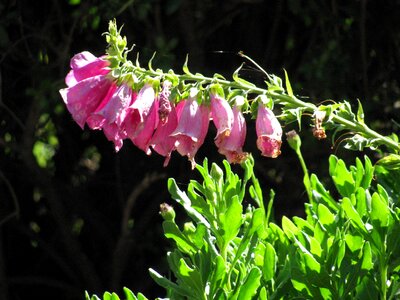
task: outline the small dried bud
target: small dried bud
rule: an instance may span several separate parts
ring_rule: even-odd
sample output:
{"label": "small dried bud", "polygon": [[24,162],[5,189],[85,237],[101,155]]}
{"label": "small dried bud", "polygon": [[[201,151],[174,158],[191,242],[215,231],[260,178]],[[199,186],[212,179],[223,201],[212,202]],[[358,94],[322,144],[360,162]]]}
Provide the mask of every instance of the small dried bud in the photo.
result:
{"label": "small dried bud", "polygon": [[318,140],[325,139],[326,137],[325,129],[323,128],[322,123],[326,115],[326,112],[317,110],[314,114],[315,118],[315,126],[313,129],[313,134]]}
{"label": "small dried bud", "polygon": [[314,137],[318,139],[318,140],[325,139],[327,137],[324,129],[322,128],[319,129],[315,128],[314,127],[313,132]]}
{"label": "small dried bud", "polygon": [[164,220],[167,221],[174,221],[175,217],[175,212],[172,206],[171,206],[166,203],[162,203],[161,205],[160,203],[160,213]]}
{"label": "small dried bud", "polygon": [[163,83],[163,87],[161,92],[159,96],[159,110],[158,108],[159,119],[162,125],[163,125],[167,122],[169,113],[171,112],[171,105],[169,100],[170,92],[171,94],[170,89],[172,85],[170,81],[166,80]]}

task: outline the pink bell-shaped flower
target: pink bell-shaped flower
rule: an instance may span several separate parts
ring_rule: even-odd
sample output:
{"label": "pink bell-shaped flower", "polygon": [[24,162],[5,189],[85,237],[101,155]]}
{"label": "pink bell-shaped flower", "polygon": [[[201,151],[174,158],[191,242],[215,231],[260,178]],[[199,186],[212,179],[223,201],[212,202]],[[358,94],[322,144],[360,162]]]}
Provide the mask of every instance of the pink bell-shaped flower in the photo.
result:
{"label": "pink bell-shaped flower", "polygon": [[83,80],[87,78],[93,77],[97,75],[104,75],[108,74],[111,70],[107,67],[110,65],[109,61],[105,59],[105,56],[98,58],[89,52],[85,51],[75,55],[70,62],[71,71],[66,75],[65,81],[68,87],[70,87]]}
{"label": "pink bell-shaped flower", "polygon": [[73,118],[83,130],[84,125],[91,113],[93,113],[107,95],[109,90],[114,85],[112,79],[105,75],[96,75],[96,76],[87,78],[70,87],[62,89],[59,91],[68,110],[71,114]]}
{"label": "pink bell-shaped flower", "polygon": [[248,153],[242,150],[245,140],[247,131],[245,119],[239,107],[235,105],[233,108],[233,125],[229,136],[226,136],[222,139],[216,140],[216,144],[218,148],[219,153],[225,155],[229,163],[241,163],[248,157]]}
{"label": "pink bell-shaped flower", "polygon": [[211,99],[211,116],[214,124],[217,130],[217,134],[215,138],[215,142],[217,146],[223,142],[223,140],[230,136],[234,120],[234,117],[232,109],[227,101],[223,98],[216,94],[212,93],[210,97]]}
{"label": "pink bell-shaped flower", "polygon": [[196,164],[194,158],[198,150],[203,143],[207,133],[209,125],[210,108],[203,104],[199,105],[195,96],[186,100],[181,112],[178,115],[178,124],[176,130],[170,135],[176,138],[176,143],[175,145],[178,152],[183,156],[188,156],[193,168],[194,168]]}
{"label": "pink bell-shaped flower", "polygon": [[127,114],[127,110],[131,104],[135,101],[136,94],[133,92],[132,88],[125,83],[118,87],[115,84],[109,91],[110,97],[105,97],[98,107],[89,117],[87,121],[88,126],[92,129],[102,129],[108,140],[113,141],[115,145],[115,150],[119,151],[123,144],[123,139],[126,138],[126,132],[124,127],[122,126]]}
{"label": "pink bell-shaped flower", "polygon": [[147,155],[151,155],[150,145],[150,141],[158,122],[158,99],[156,102],[155,92],[151,84],[145,84],[140,90],[136,99],[128,109],[124,124],[127,135],[136,146],[144,151]]}
{"label": "pink bell-shaped flower", "polygon": [[[155,132],[151,140],[151,144],[153,149],[159,154],[165,157],[164,167],[168,165],[171,155],[172,151],[176,149],[175,144],[177,140],[176,136],[171,136],[177,127],[178,123],[178,119],[177,110],[172,104],[170,108],[171,109],[165,122],[166,123],[159,122]],[[182,107],[183,102],[180,102]]]}
{"label": "pink bell-shaped flower", "polygon": [[260,150],[262,155],[268,157],[275,158],[280,155],[281,151],[280,152],[281,143],[282,129],[280,124],[274,113],[261,102],[260,102],[258,107],[258,111],[256,121],[257,145],[258,149]]}

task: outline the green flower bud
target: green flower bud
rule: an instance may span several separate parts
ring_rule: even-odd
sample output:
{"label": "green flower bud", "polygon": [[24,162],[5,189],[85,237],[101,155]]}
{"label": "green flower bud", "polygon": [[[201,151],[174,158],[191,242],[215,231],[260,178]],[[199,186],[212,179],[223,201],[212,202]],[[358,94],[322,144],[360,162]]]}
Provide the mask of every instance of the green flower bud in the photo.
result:
{"label": "green flower bud", "polygon": [[185,224],[184,222],[184,227],[183,232],[186,233],[194,233],[196,232],[196,228],[194,224],[191,222],[186,222]]}
{"label": "green flower bud", "polygon": [[210,174],[215,181],[222,184],[224,174],[223,171],[217,164],[213,163],[211,167],[211,169]]}
{"label": "green flower bud", "polygon": [[174,221],[176,215],[174,210],[172,206],[171,206],[166,203],[162,203],[161,205],[160,203],[160,213],[164,220],[167,221]]}
{"label": "green flower bud", "polygon": [[292,149],[293,149],[297,152],[300,151],[301,144],[301,140],[299,136],[295,130],[292,130],[286,133],[286,137],[287,141]]}

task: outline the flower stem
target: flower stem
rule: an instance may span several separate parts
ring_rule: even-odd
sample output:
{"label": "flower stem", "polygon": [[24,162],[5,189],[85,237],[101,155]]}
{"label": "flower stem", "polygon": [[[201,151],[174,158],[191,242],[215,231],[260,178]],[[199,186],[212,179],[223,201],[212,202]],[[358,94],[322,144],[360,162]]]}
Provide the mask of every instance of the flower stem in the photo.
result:
{"label": "flower stem", "polygon": [[[269,97],[277,104],[284,106],[289,106],[294,109],[301,108],[303,112],[307,112],[313,114],[318,108],[315,104],[303,101],[293,96],[288,95],[281,91],[273,91],[255,86],[248,82],[244,81],[230,81],[216,76],[212,77],[208,77],[198,73],[194,74],[187,72],[179,75],[172,73],[175,76],[186,83],[190,82],[204,84],[216,83],[226,88],[236,89],[244,91],[248,94],[252,94],[265,95]],[[380,143],[385,145],[396,152],[400,152],[400,143],[388,137],[386,137],[373,130],[363,123],[353,121],[345,118],[334,113],[332,113],[329,118],[336,124],[340,125],[350,131],[361,134],[363,137],[377,139]],[[129,62],[125,66],[124,70],[134,74],[137,76],[148,76],[162,79],[172,74],[170,73],[166,73],[159,69],[146,69],[136,66]]]}

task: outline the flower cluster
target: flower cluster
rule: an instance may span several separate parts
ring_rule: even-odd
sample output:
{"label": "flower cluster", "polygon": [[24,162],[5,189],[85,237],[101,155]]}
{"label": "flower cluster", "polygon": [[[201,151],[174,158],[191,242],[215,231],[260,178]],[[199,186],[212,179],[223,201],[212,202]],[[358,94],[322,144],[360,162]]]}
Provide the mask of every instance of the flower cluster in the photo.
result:
{"label": "flower cluster", "polygon": [[[131,76],[120,78],[113,76],[111,64],[107,56],[97,57],[88,52],[83,52],[74,56],[71,60],[71,69],[65,80],[67,88],[61,89],[60,93],[67,107],[73,118],[83,130],[85,124],[92,129],[102,130],[107,138],[114,143],[116,152],[120,150],[125,139],[130,139],[132,143],[149,155],[154,151],[165,157],[164,166],[168,165],[172,152],[175,150],[183,156],[187,156],[194,167],[196,153],[203,143],[208,131],[211,119],[217,131],[215,142],[219,152],[224,155],[230,163],[241,163],[249,156],[243,149],[246,136],[246,124],[240,101],[228,102],[219,89],[210,85],[202,91],[194,87],[190,87],[184,97],[175,98],[171,92],[173,86],[172,82],[164,78],[149,78],[139,80]],[[257,145],[263,156],[276,158],[280,153],[282,129],[276,117],[263,101],[258,101],[256,125],[257,139]]]}

